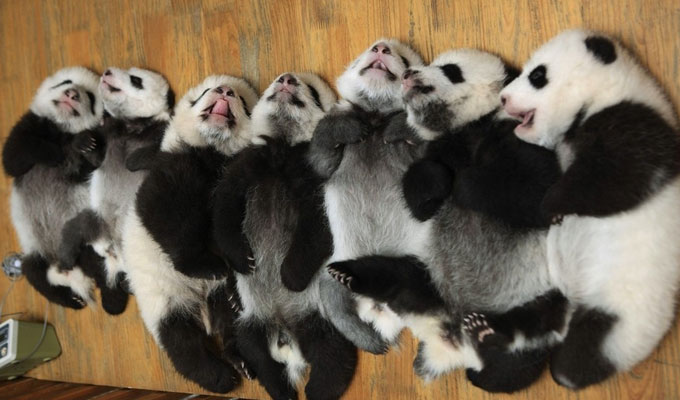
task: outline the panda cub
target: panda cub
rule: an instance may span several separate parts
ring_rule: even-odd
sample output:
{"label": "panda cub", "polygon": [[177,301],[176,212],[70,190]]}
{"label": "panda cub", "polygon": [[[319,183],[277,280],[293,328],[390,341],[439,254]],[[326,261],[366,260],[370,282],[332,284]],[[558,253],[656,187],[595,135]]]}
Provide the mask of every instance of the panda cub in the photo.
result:
{"label": "panda cub", "polygon": [[74,265],[83,245],[88,244],[104,259],[105,267],[95,278],[102,291],[102,304],[105,310],[113,315],[124,311],[128,295],[120,286],[123,281],[124,268],[121,264],[122,221],[133,202],[138,188],[145,176],[144,172],[135,172],[127,169],[126,164],[139,149],[153,148],[157,151],[170,118],[170,111],[174,103],[174,96],[166,80],[158,73],[137,68],[126,70],[110,67],[100,78],[99,93],[107,113],[103,125],[91,134],[91,153],[86,153],[98,167],[92,174],[90,186],[90,208],[82,211],[65,225],[60,253],[61,268],[69,269]]}
{"label": "panda cub", "polygon": [[[549,348],[563,324],[566,305],[563,296],[556,292],[549,281],[545,245],[548,223],[541,220],[539,209],[540,202],[548,187],[558,179],[559,171],[554,153],[519,140],[511,133],[517,122],[499,112],[499,92],[512,75],[499,57],[478,50],[462,49],[443,53],[427,67],[410,67],[402,76],[402,91],[408,122],[417,134],[409,140],[429,142],[426,155],[410,167],[404,178],[404,197],[416,217],[425,219],[432,215],[424,246],[427,251],[398,257],[385,253],[329,264],[330,274],[354,292],[388,304],[421,341],[415,365],[418,374],[429,379],[456,367],[472,367],[468,375],[474,384],[492,391],[513,391],[528,385],[537,378],[545,365]],[[522,341],[536,341],[525,346],[512,342],[517,331]],[[490,327],[487,318],[496,324]]]}
{"label": "panda cub", "polygon": [[236,327],[238,348],[272,398],[295,398],[297,385],[309,363],[311,370],[305,392],[308,399],[340,398],[352,379],[357,360],[356,348],[321,315],[318,292],[318,271],[332,252],[332,240],[323,209],[322,180],[311,168],[306,157],[315,126],[335,102],[335,96],[329,86],[316,75],[304,73],[283,73],[265,91],[252,112],[253,130],[263,137],[268,143],[242,151],[225,171],[216,191],[213,223],[218,247],[236,270],[237,285],[243,308]]}
{"label": "panda cub", "polygon": [[11,216],[23,251],[22,268],[30,284],[50,301],[68,307],[79,309],[91,302],[94,283],[85,271],[95,271],[101,268],[101,261],[92,248],[87,247],[74,262],[76,267],[61,271],[58,261],[58,255],[63,225],[88,206],[88,179],[95,166],[85,156],[91,145],[88,131],[99,125],[103,114],[102,102],[97,95],[97,75],[81,66],[61,69],[43,81],[28,111],[13,128],[3,148],[3,165],[6,173],[14,178],[10,200]]}
{"label": "panda cub", "polygon": [[551,278],[575,306],[564,341],[551,358],[551,372],[557,383],[576,389],[602,381],[617,371],[626,371],[648,356],[672,325],[680,275],[680,206],[680,139],[676,115],[671,104],[656,82],[618,42],[599,33],[582,30],[570,30],[560,34],[538,49],[526,64],[520,77],[501,92],[506,112],[522,121],[514,130],[520,139],[556,150],[563,175],[548,191],[541,205],[543,213],[552,221],[547,244]]}
{"label": "panda cub", "polygon": [[[156,341],[167,353],[179,373],[208,390],[222,393],[230,391],[238,383],[239,375],[234,367],[248,374],[234,347],[232,326],[238,307],[233,278],[224,264],[219,268],[222,279],[205,279],[184,274],[207,268],[203,261],[221,260],[212,252],[210,212],[211,194],[221,170],[230,157],[251,142],[250,111],[257,100],[257,93],[242,79],[223,75],[209,77],[188,92],[178,103],[161,145],[161,151],[150,165],[151,169],[138,190],[136,201],[129,211],[123,226],[123,259],[129,284],[136,298],[144,323]],[[218,357],[206,346],[214,334],[219,336],[223,345],[223,357]]]}
{"label": "panda cub", "polygon": [[[381,39],[374,43],[355,60],[337,80],[338,91],[343,98],[318,124],[311,143],[310,160],[319,174],[328,178],[324,188],[325,206],[333,239],[332,262],[373,254],[418,254],[423,248],[427,222],[422,223],[411,216],[401,194],[400,182],[409,165],[423,155],[424,148],[402,140],[408,131],[400,91],[400,77],[408,67],[423,65],[420,57],[409,47],[393,39]],[[389,308],[375,303],[369,298],[350,294],[325,274],[320,281],[320,290],[327,318],[359,348],[376,353],[386,352],[388,343],[395,341],[402,327],[400,320]]]}

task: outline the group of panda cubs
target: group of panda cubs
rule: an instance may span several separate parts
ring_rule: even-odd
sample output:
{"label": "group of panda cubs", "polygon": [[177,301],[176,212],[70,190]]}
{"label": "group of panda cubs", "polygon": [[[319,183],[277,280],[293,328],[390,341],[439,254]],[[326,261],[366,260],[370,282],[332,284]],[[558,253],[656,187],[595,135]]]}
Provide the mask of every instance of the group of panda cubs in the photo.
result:
{"label": "group of panda cubs", "polygon": [[536,51],[520,73],[490,53],[468,49],[446,51],[426,67],[413,49],[393,39],[378,40],[362,53],[336,81],[341,101],[316,74],[284,72],[260,96],[241,78],[211,75],[176,103],[167,82],[160,74],[140,69],[109,69],[99,78],[81,67],[62,69],[42,83],[27,114],[13,128],[3,148],[3,167],[12,178],[11,215],[24,252],[23,269],[30,283],[50,301],[76,309],[91,303],[94,286],[100,287],[103,307],[112,315],[124,311],[129,293],[135,294],[144,323],[183,376],[214,392],[229,392],[244,378],[257,378],[273,399],[297,398],[297,385],[309,371],[305,392],[308,399],[339,399],[351,382],[357,362],[357,348],[379,355],[389,350],[406,326],[419,341],[415,372],[427,380],[463,366],[471,383],[489,391],[513,392],[534,383],[548,363],[557,383],[574,389],[597,383],[646,359],[672,324],[680,269],[680,151],[680,141],[674,109],[655,81],[618,42],[594,31],[572,30],[561,33]]}

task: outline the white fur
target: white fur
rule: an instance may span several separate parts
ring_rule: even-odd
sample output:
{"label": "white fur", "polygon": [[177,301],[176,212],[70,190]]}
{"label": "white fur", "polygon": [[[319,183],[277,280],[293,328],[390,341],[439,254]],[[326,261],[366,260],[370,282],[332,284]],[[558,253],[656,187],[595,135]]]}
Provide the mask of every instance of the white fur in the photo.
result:
{"label": "white fur", "polygon": [[[671,105],[657,83],[619,43],[614,41],[617,57],[613,63],[606,65],[596,59],[586,48],[584,40],[590,36],[601,35],[595,32],[583,30],[569,30],[560,34],[534,52],[530,60],[524,65],[522,74],[505,88],[500,94],[507,99],[505,107],[506,111],[513,114],[535,110],[533,126],[519,127],[514,131],[521,139],[550,148],[555,148],[581,108],[585,107],[585,118],[607,107],[623,101],[631,101],[646,104],[656,111],[672,126],[677,126],[677,120]],[[548,85],[541,89],[533,88],[528,79],[529,74],[539,65],[547,66]]]}
{"label": "white fur", "polygon": [[393,311],[385,304],[376,304],[374,300],[358,295],[356,297],[358,316],[364,321],[371,324],[387,342],[394,342],[404,328],[405,324],[401,317]]}
{"label": "white fur", "polygon": [[[400,100],[400,79],[407,67],[399,56],[406,58],[411,66],[423,64],[420,57],[414,50],[395,39],[380,39],[369,47],[347,67],[346,71],[337,79],[336,86],[341,97],[353,103],[369,108],[366,102],[361,99],[360,93],[367,95],[371,101],[379,104],[384,102],[385,107],[377,107],[378,111],[387,112],[404,107]],[[377,71],[367,73],[362,76],[359,72],[379,58],[383,61],[385,65],[396,77],[395,82],[385,79],[384,74]],[[391,50],[391,54],[379,54],[371,50],[378,44],[386,44]]]}
{"label": "white fur", "polygon": [[[45,117],[55,122],[63,130],[70,133],[75,133],[92,128],[100,122],[103,114],[102,102],[97,94],[97,86],[98,78],[96,74],[84,67],[68,67],[60,70],[43,81],[36,94],[30,107],[31,111],[39,116]],[[80,100],[71,102],[73,109],[64,105],[65,95],[66,90],[76,91]],[[95,96],[95,104],[92,108],[87,91]],[[68,80],[72,83],[60,84]],[[79,116],[74,116],[74,112],[78,112]],[[55,101],[61,104],[55,105]],[[93,107],[95,112],[91,113]]]}
{"label": "white fur", "polygon": [[[195,147],[213,146],[224,154],[231,155],[249,144],[252,140],[251,123],[245,109],[252,110],[257,100],[257,94],[249,84],[243,79],[224,75],[214,75],[206,78],[201,84],[189,90],[177,104],[175,108],[174,116],[164,136],[161,147],[162,151],[176,151],[183,143]],[[229,102],[230,108],[236,119],[236,125],[232,130],[223,120],[215,120],[210,117],[204,121],[200,116],[221,97]],[[225,96],[216,92],[217,88],[231,89],[235,92],[235,96]]]}
{"label": "white fur", "polygon": [[278,346],[277,340],[271,340],[269,348],[270,354],[275,361],[282,363],[286,365],[286,372],[291,385],[296,386],[301,380],[305,371],[306,371],[308,364],[303,355],[297,343],[293,339],[289,344],[282,346]]}
{"label": "white fur", "polygon": [[[271,116],[279,114],[289,115],[290,119],[296,121],[299,125],[294,134],[290,132],[285,133],[292,136],[288,141],[293,145],[301,142],[310,141],[315,128],[318,122],[333,105],[336,100],[336,96],[328,85],[317,75],[310,73],[298,73],[290,72],[282,74],[274,80],[264,92],[252,112],[252,125],[255,133],[256,139],[260,136],[270,136],[275,133],[272,123]],[[285,74],[289,74],[303,84],[293,89],[293,94],[304,100],[305,107],[297,107],[285,101],[280,101],[276,96],[281,96],[280,92],[283,86],[281,81]],[[314,104],[312,95],[308,85],[314,87],[318,92],[321,105],[321,110]],[[261,144],[259,141],[254,143]]]}

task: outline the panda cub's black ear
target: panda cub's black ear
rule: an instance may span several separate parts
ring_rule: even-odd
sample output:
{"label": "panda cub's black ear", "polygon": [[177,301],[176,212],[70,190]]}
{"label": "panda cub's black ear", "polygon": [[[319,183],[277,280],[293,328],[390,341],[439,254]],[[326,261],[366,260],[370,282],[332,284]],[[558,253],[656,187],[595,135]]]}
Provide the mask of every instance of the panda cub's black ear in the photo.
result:
{"label": "panda cub's black ear", "polygon": [[585,44],[587,48],[597,59],[605,64],[609,64],[615,61],[617,58],[615,47],[611,40],[607,38],[600,36],[592,36],[585,39]]}
{"label": "panda cub's black ear", "polygon": [[456,64],[453,63],[440,66],[439,67],[447,78],[454,84],[465,82],[462,72],[461,68]]}
{"label": "panda cub's black ear", "polygon": [[508,64],[504,64],[505,76],[505,80],[504,78],[503,84],[504,88],[506,86],[515,79],[521,74],[521,70],[515,67]]}

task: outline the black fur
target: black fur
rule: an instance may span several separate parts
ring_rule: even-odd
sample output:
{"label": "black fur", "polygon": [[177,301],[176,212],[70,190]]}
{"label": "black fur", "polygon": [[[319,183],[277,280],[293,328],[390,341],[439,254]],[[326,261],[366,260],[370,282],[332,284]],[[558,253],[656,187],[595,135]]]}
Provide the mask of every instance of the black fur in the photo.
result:
{"label": "black fur", "polygon": [[74,135],[64,132],[53,122],[46,118],[38,116],[31,112],[27,112],[12,129],[3,149],[3,166],[7,174],[15,178],[19,178],[28,172],[36,164],[62,168],[66,178],[74,182],[83,182],[88,179],[95,166],[82,156],[81,150],[74,141]]}
{"label": "black fur", "polygon": [[266,146],[254,147],[241,152],[226,170],[215,191],[215,203],[213,218],[215,240],[222,256],[237,272],[250,273],[248,257],[252,257],[252,250],[242,231],[243,218],[245,217],[246,196],[249,191],[256,187],[264,188],[273,186],[274,181],[282,182],[293,196],[294,206],[300,214],[288,253],[281,266],[281,276],[283,284],[290,290],[301,291],[305,289],[315,274],[332,251],[332,238],[323,207],[323,199],[321,191],[322,179],[313,172],[307,161],[306,155],[309,147],[308,142],[291,146],[282,138],[269,140]]}
{"label": "black fur", "polygon": [[449,80],[453,84],[465,82],[462,72],[461,68],[456,64],[447,64],[439,67],[444,74]]}
{"label": "black fur", "polygon": [[605,337],[617,320],[615,316],[600,310],[580,307],[574,313],[569,324],[568,333],[564,341],[555,351],[551,360],[550,367],[553,378],[560,384],[567,385],[573,389],[582,388],[591,384],[600,382],[610,376],[616,371],[614,366],[603,356],[601,347]]}
{"label": "black fur", "polygon": [[491,114],[456,131],[448,133],[429,144],[427,155],[410,167],[403,179],[404,196],[413,215],[420,220],[427,220],[436,213],[445,199],[452,195],[457,206],[483,213],[516,228],[532,228],[547,227],[548,221],[540,211],[540,204],[547,190],[560,177],[559,167],[554,153],[541,147],[523,142],[512,133],[517,121],[493,119]]}
{"label": "black fur", "polygon": [[608,39],[604,37],[600,36],[592,36],[585,39],[585,44],[588,50],[600,61],[605,64],[609,64],[613,62],[617,59],[617,56],[614,44]]}
{"label": "black fur", "polygon": [[356,347],[333,327],[331,323],[315,313],[307,316],[296,324],[295,335],[298,339],[300,349],[304,357],[309,363],[311,367],[309,378],[305,388],[306,399],[339,399],[351,383],[358,360]]}
{"label": "black fur", "polygon": [[137,212],[144,226],[169,257],[177,270],[191,277],[209,279],[225,276],[228,272],[227,265],[214,253],[215,248],[212,239],[211,207],[213,191],[222,168],[228,160],[226,156],[211,148],[186,148],[177,153],[159,153],[149,174],[137,192],[136,205]]}
{"label": "black fur", "polygon": [[536,89],[540,89],[546,86],[548,83],[546,66],[542,64],[534,68],[528,76],[531,85]]}
{"label": "black fur", "polygon": [[675,130],[670,126],[654,111],[645,105],[628,102],[622,102],[596,113],[570,131],[564,143],[572,148],[575,158],[562,177],[547,192],[541,206],[544,214],[548,219],[559,220],[560,216],[572,214],[587,216],[605,217],[634,208],[680,173],[680,138]]}
{"label": "black fur", "polygon": [[211,339],[203,328],[193,317],[191,313],[177,310],[166,315],[159,325],[158,330],[161,344],[166,351],[177,371],[183,376],[197,383],[205,389],[219,393],[226,393],[233,389],[240,381],[240,376],[234,367],[224,362],[211,351],[210,346]]}

